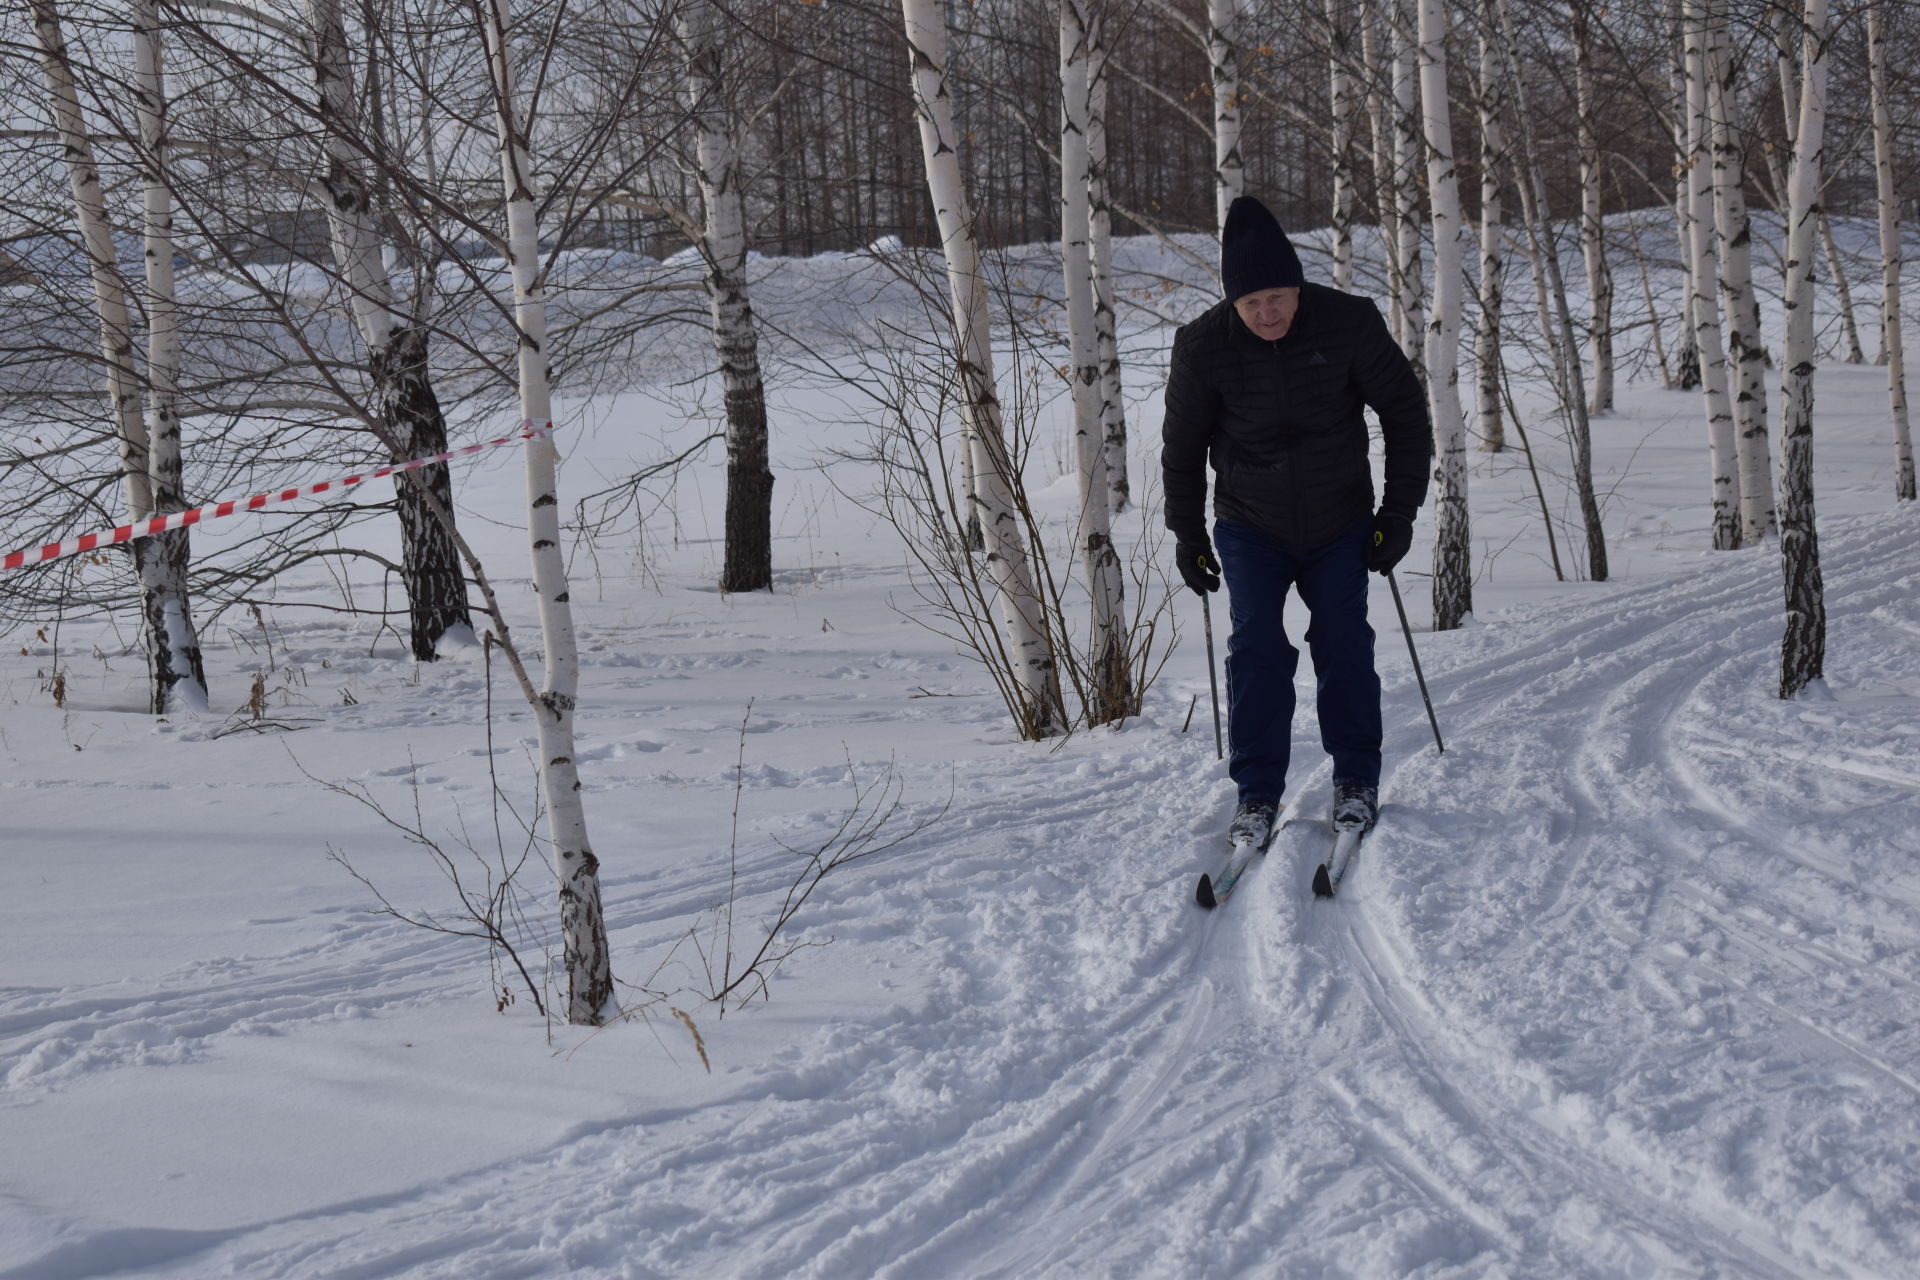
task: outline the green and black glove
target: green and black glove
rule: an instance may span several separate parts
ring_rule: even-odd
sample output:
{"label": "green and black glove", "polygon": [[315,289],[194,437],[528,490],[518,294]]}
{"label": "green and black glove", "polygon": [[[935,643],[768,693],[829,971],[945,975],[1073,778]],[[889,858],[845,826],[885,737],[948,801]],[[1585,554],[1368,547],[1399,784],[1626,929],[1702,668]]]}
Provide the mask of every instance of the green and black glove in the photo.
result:
{"label": "green and black glove", "polygon": [[1382,511],[1375,516],[1365,558],[1366,569],[1386,575],[1407,553],[1411,546],[1413,527],[1412,519]]}
{"label": "green and black glove", "polygon": [[1180,574],[1186,586],[1198,595],[1218,591],[1221,584],[1220,569],[1210,544],[1204,543],[1181,543],[1177,545],[1176,558]]}

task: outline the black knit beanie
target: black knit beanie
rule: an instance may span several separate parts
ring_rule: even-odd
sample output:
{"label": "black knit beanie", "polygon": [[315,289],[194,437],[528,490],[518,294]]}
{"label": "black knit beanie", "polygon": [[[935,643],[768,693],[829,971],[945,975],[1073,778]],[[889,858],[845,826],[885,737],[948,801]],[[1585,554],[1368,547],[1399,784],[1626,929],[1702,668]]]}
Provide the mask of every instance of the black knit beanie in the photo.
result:
{"label": "black knit beanie", "polygon": [[1256,198],[1240,195],[1230,205],[1222,232],[1221,273],[1225,298],[1231,302],[1253,292],[1279,287],[1300,287],[1304,282],[1303,270],[1293,246],[1271,212]]}

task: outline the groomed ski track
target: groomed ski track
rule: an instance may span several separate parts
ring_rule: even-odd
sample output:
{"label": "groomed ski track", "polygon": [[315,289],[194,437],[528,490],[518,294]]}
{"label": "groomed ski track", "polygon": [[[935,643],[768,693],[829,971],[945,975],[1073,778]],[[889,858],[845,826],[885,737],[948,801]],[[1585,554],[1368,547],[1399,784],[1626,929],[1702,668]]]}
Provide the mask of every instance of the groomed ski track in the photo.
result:
{"label": "groomed ski track", "polygon": [[[1329,785],[1307,699],[1296,729],[1304,811],[1219,912],[1193,906],[1193,877],[1213,865],[1230,802],[1205,736],[1159,721],[1046,748],[984,746],[959,777],[951,816],[924,838],[848,873],[810,924],[834,946],[800,958],[763,1018],[774,1053],[720,1061],[704,1096],[633,1106],[528,1155],[285,1218],[154,1242],[79,1238],[11,1277],[83,1276],[137,1257],[139,1275],[188,1277],[861,1276],[1899,1277],[1920,1249],[1920,729],[1911,723],[1913,648],[1920,640],[1920,519],[1905,511],[1827,531],[1830,667],[1847,675],[1835,701],[1772,699],[1781,617],[1774,549],[1707,557],[1688,578],[1581,587],[1450,636],[1419,637],[1449,750],[1436,756],[1410,673],[1381,637],[1390,730],[1382,818],[1334,902],[1310,897]],[[363,924],[281,962],[183,968],[144,991],[15,991],[0,1012],[0,1047],[15,1101],[81,1071],[139,1070],[105,1020],[166,1027],[188,1062],[245,1035],[301,1033],[348,989],[372,1016],[406,1015],[473,961],[470,953],[390,924]],[[610,862],[607,892],[617,956],[669,943],[705,891],[668,873],[626,877]],[[821,1012],[779,1044],[782,1009],[807,1002],[809,974],[871,978],[870,1004]],[[749,896],[776,892],[787,866],[771,855],[742,863]],[[945,786],[945,770],[921,764],[913,781]],[[784,662],[772,645],[744,662]]]}

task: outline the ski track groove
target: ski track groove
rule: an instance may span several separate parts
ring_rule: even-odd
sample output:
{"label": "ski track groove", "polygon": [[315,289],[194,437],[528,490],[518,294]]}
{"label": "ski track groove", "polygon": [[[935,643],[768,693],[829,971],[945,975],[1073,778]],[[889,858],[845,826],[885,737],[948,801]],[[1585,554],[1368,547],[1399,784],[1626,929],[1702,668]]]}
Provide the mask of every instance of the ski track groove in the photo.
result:
{"label": "ski track groove", "polygon": [[[154,979],[151,989],[124,996],[125,981],[88,987],[17,989],[0,992],[0,1104],[27,1088],[57,1086],[68,1074],[60,1069],[70,1063],[86,1072],[174,1061],[203,1054],[227,1036],[269,1033],[305,1023],[404,1010],[474,984],[473,959],[483,944],[471,939],[431,935],[403,922],[376,919],[373,910],[326,910],[319,916],[344,916],[323,939],[274,955],[211,959]],[[690,919],[725,900],[724,872],[715,869],[707,886],[695,880],[670,892],[622,895],[609,915],[609,932],[620,944],[650,951],[683,930]],[[742,856],[737,893],[742,902],[781,891],[793,879],[794,856],[778,846]],[[872,859],[874,867],[912,852],[885,850]],[[609,898],[645,877],[613,879]],[[664,924],[670,929],[636,940],[633,933]],[[128,1040],[129,1023],[140,1034]]]}
{"label": "ski track groove", "polygon": [[[1713,617],[1721,648],[1737,655],[1747,630],[1775,622],[1772,601],[1761,607],[1752,597],[1750,572],[1719,588],[1674,603],[1669,616],[1659,616],[1660,591],[1648,592],[1656,608],[1645,608],[1630,599],[1597,630],[1591,622],[1554,630],[1515,653],[1441,673],[1432,682],[1444,701],[1467,701],[1486,709],[1478,722],[1492,724],[1506,705],[1526,707],[1528,715],[1585,714],[1606,730],[1626,727],[1627,743],[1601,742],[1602,735],[1573,732],[1566,739],[1578,744],[1570,768],[1556,770],[1550,757],[1541,771],[1566,776],[1573,783],[1561,797],[1575,817],[1549,844],[1558,857],[1528,916],[1547,931],[1570,927],[1565,899],[1596,855],[1592,835],[1612,818],[1606,798],[1621,791],[1616,765],[1651,766],[1677,781],[1679,794],[1667,812],[1693,812],[1757,836],[1745,816],[1701,803],[1710,793],[1688,771],[1670,744],[1671,725],[1718,669],[1738,657],[1717,657],[1706,669],[1673,658],[1699,652],[1700,617]],[[1537,1163],[1527,1184],[1539,1184],[1545,1171],[1565,1179],[1583,1166],[1536,1130],[1519,1132],[1500,1118],[1499,1104],[1472,1103],[1456,1081],[1485,1074],[1487,1044],[1453,1060],[1434,1056],[1440,1039],[1458,1037],[1457,1019],[1443,1018],[1401,971],[1395,980],[1383,980],[1375,955],[1381,942],[1371,926],[1356,923],[1344,941],[1373,1009],[1395,1028],[1400,1057],[1433,1101],[1467,1133],[1506,1133],[1506,1151],[1526,1151]],[[1633,1190],[1634,1169],[1620,1168],[1598,1188],[1630,1220],[1659,1224],[1659,1233],[1676,1253],[1699,1261],[1700,1222]],[[1628,680],[1608,695],[1596,715],[1589,692],[1539,693],[1555,670],[1596,660],[1614,666],[1681,673],[1650,681]],[[1723,1233],[1707,1232],[1720,1263],[1753,1275],[1797,1276],[1809,1265],[1851,1273],[1848,1261],[1763,1253]],[[1403,1172],[1455,1208],[1463,1219],[1498,1237],[1502,1226],[1434,1177],[1419,1155],[1401,1141],[1382,1137],[1383,1146],[1401,1151]],[[1911,1089],[1912,1080],[1851,1040],[1796,1010],[1779,1009],[1783,1015]],[[1331,1086],[1357,1124],[1367,1126],[1360,1089],[1342,1082]],[[1743,1239],[1767,1241],[1770,1222],[1752,1221]],[[1906,783],[1904,775],[1873,772],[1872,781]],[[1348,888],[1340,900],[1357,910],[1356,894]],[[1781,840],[1760,842],[1794,858]],[[1363,854],[1357,887],[1363,888],[1367,856]],[[1603,747],[1616,750],[1620,760],[1602,759]],[[1875,607],[1880,601],[1857,602],[1855,612]]]}
{"label": "ski track groove", "polygon": [[[1068,1169],[1060,1184],[1011,1220],[994,1224],[993,1233],[1014,1238],[982,1254],[974,1255],[971,1266],[978,1277],[1026,1277],[1048,1273],[1049,1267],[1069,1262],[1063,1255],[1074,1240],[1050,1239],[1047,1230],[1017,1231],[1011,1229],[1015,1222],[1029,1227],[1069,1220],[1074,1211],[1098,1213],[1098,1202],[1116,1198],[1109,1185],[1105,1195],[1087,1185],[1093,1181],[1091,1170],[1102,1170],[1109,1160],[1118,1161],[1112,1173],[1123,1176],[1139,1166],[1158,1159],[1161,1153],[1154,1147],[1128,1156],[1119,1149],[1145,1122],[1151,1111],[1167,1101],[1174,1079],[1188,1067],[1188,1057],[1197,1046],[1214,1005],[1210,980],[1202,980],[1201,993],[1180,1016],[1180,1025],[1166,1036],[1172,1046],[1154,1054],[1145,1065],[1151,1073],[1145,1086],[1120,1088],[1113,1123],[1091,1134],[1087,1152]],[[921,1254],[896,1258],[895,1271],[904,1276],[914,1276],[916,1266],[935,1263],[937,1239]]]}
{"label": "ski track groove", "polygon": [[[1716,690],[1751,687],[1754,635],[1778,630],[1776,559],[1719,562],[1683,595],[1669,583],[1610,585],[1429,657],[1429,681],[1455,747],[1435,759],[1422,718],[1389,725],[1389,804],[1335,903],[1306,897],[1318,827],[1282,834],[1229,903],[1197,927],[1191,878],[1219,856],[1180,797],[1219,794],[1213,758],[1195,742],[1122,744],[1091,776],[1064,754],[1003,751],[956,791],[954,814],[912,847],[876,856],[808,926],[862,940],[889,937],[908,893],[932,985],[905,1025],[840,1025],[795,1065],[763,1065],[738,1091],[693,1113],[636,1112],[495,1166],[381,1199],[253,1226],[155,1274],[260,1278],[438,1276],[485,1280],[567,1271],[611,1275],[1076,1277],[1091,1274],[1321,1275],[1420,1256],[1422,1275],[1553,1275],[1696,1274],[1775,1280],[1876,1274],[1872,1250],[1808,1255],[1766,1197],[1740,1196],[1733,1172],[1701,1169],[1709,1138],[1650,1127],[1640,1113],[1691,1101],[1654,1092],[1638,1073],[1709,1066],[1754,1007],[1805,1036],[1741,1068],[1755,1075],[1850,1062],[1916,1096],[1920,1082],[1848,1027],[1855,1012],[1909,1007],[1920,979],[1894,967],[1920,944],[1920,885],[1861,884],[1702,776],[1698,753],[1754,751],[1713,726]],[[287,1023],[347,992],[397,1009],[471,973],[466,944],[383,924],[347,928],[298,950],[131,997],[68,989],[15,992],[0,1000],[0,1065],[78,1029],[126,1017],[183,1022],[234,995]],[[1579,992],[1628,1011],[1647,998],[1697,1018],[1688,1035],[1640,1051],[1633,1078],[1597,1093],[1585,1061],[1419,958],[1443,942],[1467,948],[1461,970],[1514,974],[1526,1011]],[[696,872],[609,880],[621,949],[667,941],[721,884],[711,863]],[[1860,536],[1828,586],[1835,620],[1904,630],[1899,592],[1847,598],[1845,573],[1882,572],[1909,544]],[[1438,801],[1484,755],[1537,765],[1537,788],[1467,796],[1477,811]],[[1782,746],[1765,759],[1881,788],[1917,786],[1898,761],[1835,761]],[[791,875],[791,855],[777,849],[740,856],[741,900],[779,893]],[[1486,849],[1457,847],[1514,800],[1544,807]],[[1818,936],[1818,922],[1866,915],[1878,931],[1866,956]],[[1313,1082],[1290,1095],[1249,1096],[1241,1081],[1275,1069]],[[1558,978],[1523,971],[1535,953],[1595,962],[1596,973]],[[1112,1222],[1146,1178],[1165,1208],[1155,1221]],[[487,1205],[506,1197],[530,1206],[521,1225],[488,1229]],[[1130,835],[1131,854],[1083,833],[1091,815]],[[1326,789],[1323,764],[1306,771],[1289,814]],[[1686,838],[1691,830],[1734,836],[1743,858]],[[1046,1002],[1079,1000],[1094,1010],[1055,1026]],[[1118,895],[1086,873],[1113,864],[1129,886]],[[1387,685],[1397,706],[1414,698],[1404,674]],[[1468,930],[1459,913],[1489,907],[1494,917]],[[1368,1252],[1343,1259],[1332,1241],[1365,1242]]]}
{"label": "ski track groove", "polygon": [[[912,1277],[938,1257],[943,1237],[951,1234],[964,1238],[972,1218],[992,1223],[991,1234],[1024,1237],[1015,1224],[1040,1226],[1049,1220],[1048,1209],[1071,1200],[1087,1169],[1130,1134],[1165,1096],[1168,1079],[1184,1067],[1184,1051],[1192,1048],[1206,1020],[1210,1001],[1183,1013],[1159,998],[1125,1006],[1112,1025],[1102,1028],[1087,1056],[1067,1067],[1065,1077],[1033,1101],[1042,1115],[1021,1138],[1021,1148],[1044,1147],[1045,1157],[1018,1162],[1024,1170],[1013,1186],[1001,1186],[990,1197],[958,1197],[978,1206],[961,1219],[939,1225],[930,1233],[911,1209],[890,1213],[908,1218],[907,1228],[888,1239],[862,1239],[856,1252],[888,1260],[875,1274]],[[1011,1162],[1005,1144],[990,1141],[977,1166],[962,1171],[992,1187],[996,1174]],[[806,1272],[830,1277],[854,1272],[837,1248],[829,1248],[807,1256]],[[980,1267],[979,1274],[1029,1274],[1018,1262],[1001,1265],[963,1250],[969,1267]],[[1146,1086],[1127,1088],[1127,1070],[1148,1072]],[[1056,1187],[1030,1175],[1060,1168]],[[1103,1061],[1094,1058],[1118,1042],[1126,1050]],[[883,1220],[856,1233],[863,1237],[880,1237]],[[928,1157],[950,1171],[953,1152]],[[939,1199],[948,1199],[953,1176],[942,1177]],[[1156,1028],[1171,1017],[1171,1031]],[[1090,1076],[1082,1085],[1073,1083],[1078,1076]],[[1096,1126],[1104,1112],[1113,1118]],[[1151,1048],[1164,1040],[1169,1047]]]}
{"label": "ski track groove", "polygon": [[1474,1210],[1492,1220],[1488,1233],[1523,1242],[1508,1261],[1523,1264],[1546,1253],[1555,1257],[1555,1275],[1583,1274],[1583,1253],[1591,1242],[1527,1239],[1526,1224],[1552,1221],[1559,1203],[1572,1193],[1610,1211],[1600,1221],[1652,1227],[1675,1256],[1697,1253],[1701,1236],[1710,1239],[1718,1262],[1737,1266],[1741,1275],[1791,1280],[1804,1275],[1793,1262],[1760,1257],[1738,1240],[1691,1217],[1680,1217],[1668,1203],[1635,1187],[1630,1171],[1617,1170],[1614,1177],[1595,1178],[1592,1154],[1570,1151],[1552,1132],[1514,1121],[1511,1106],[1491,1097],[1475,1102],[1461,1082],[1505,1074],[1486,1072],[1484,1045],[1465,1055],[1449,1047],[1459,1036],[1444,1030],[1449,1021],[1411,981],[1400,959],[1381,960],[1393,951],[1371,924],[1356,918],[1345,921],[1337,940],[1359,973],[1371,1008],[1395,1029],[1395,1052],[1441,1113],[1469,1140],[1492,1134],[1491,1155],[1516,1175],[1512,1185],[1532,1202],[1501,1217],[1476,1205]]}
{"label": "ski track groove", "polygon": [[[226,1036],[271,1033],[296,1025],[403,1009],[443,998],[450,983],[471,984],[474,943],[465,939],[425,936],[408,925],[366,922],[349,924],[322,941],[279,956],[200,962],[159,978],[151,988],[128,996],[95,994],[100,988],[65,988],[11,993],[0,1005],[0,1098],[63,1083],[70,1063],[83,1075],[110,1065],[121,1068],[200,1054]],[[365,947],[376,946],[383,962],[375,969],[365,966]],[[101,984],[122,990],[126,983]]]}
{"label": "ski track groove", "polygon": [[[972,1228],[969,1223],[942,1221],[937,1208],[948,1197],[917,1192],[883,1205],[891,1187],[920,1185],[935,1175],[946,1186],[973,1179],[977,1189],[988,1187],[1010,1165],[1032,1170],[1036,1181],[1020,1195],[1055,1184],[1067,1188],[1089,1144],[1126,1143],[1126,1131],[1159,1104],[1154,1090],[1129,1100],[1119,1065],[1155,1060],[1151,1053],[1113,1055],[1114,1044],[1159,1035],[1169,986],[1179,981],[1179,967],[1161,972],[1149,991],[1122,1000],[1075,1060],[1056,1064],[1057,1082],[1022,1104],[1034,1114],[1013,1113],[1021,1122],[1010,1138],[995,1131],[1010,1120],[1006,1098],[973,1120],[979,1131],[965,1133],[960,1148],[920,1154],[903,1164],[880,1163],[851,1181],[844,1172],[815,1196],[759,1222],[757,1260],[744,1274],[846,1274],[845,1266],[868,1270],[877,1259],[905,1256],[952,1230],[964,1238]],[[1101,804],[1101,797],[1117,789],[1137,790],[1141,778],[1108,778],[1060,791],[1049,805],[983,805],[971,814],[970,835],[991,837],[1046,831],[1048,822],[1066,822]],[[378,1263],[360,1259],[356,1236],[348,1234],[285,1275],[334,1274],[344,1264],[378,1275]],[[1157,1058],[1169,1074],[1181,1069],[1179,1045],[1191,1045],[1195,1024],[1190,1019]],[[867,1204],[856,1230],[834,1212],[817,1212],[831,1195]],[[424,1189],[411,1216],[422,1223],[435,1219],[436,1194]],[[1009,863],[990,861],[968,881],[1008,875]],[[1088,1118],[1118,1108],[1122,1117],[1112,1124],[1091,1125]],[[702,1159],[698,1149],[680,1148],[675,1158],[698,1167]],[[1135,761],[1137,772],[1160,774],[1158,763]],[[707,1150],[723,1158],[730,1147],[716,1141]],[[859,1143],[843,1140],[824,1144],[829,1152]],[[1189,934],[1184,943],[1190,959],[1200,953]],[[884,892],[884,886],[867,884],[861,897]],[[1001,1210],[1010,1191],[987,1200]],[[835,1126],[817,1114],[812,1119],[832,1134]],[[984,1006],[992,1009],[1009,997],[995,995]],[[537,1176],[541,1156],[524,1163]],[[989,975],[969,972],[969,986]],[[863,1092],[849,1079],[845,1092]],[[974,1204],[986,1193],[961,1199]]]}

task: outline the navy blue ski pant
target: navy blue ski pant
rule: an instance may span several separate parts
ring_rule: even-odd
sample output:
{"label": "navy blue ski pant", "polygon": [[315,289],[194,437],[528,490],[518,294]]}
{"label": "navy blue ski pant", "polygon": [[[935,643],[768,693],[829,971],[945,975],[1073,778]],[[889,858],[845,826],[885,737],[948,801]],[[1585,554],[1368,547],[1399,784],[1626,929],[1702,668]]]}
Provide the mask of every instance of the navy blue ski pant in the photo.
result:
{"label": "navy blue ski pant", "polygon": [[1280,801],[1289,763],[1298,653],[1285,632],[1282,613],[1289,588],[1296,590],[1311,614],[1306,636],[1317,679],[1317,707],[1323,746],[1332,758],[1334,779],[1377,786],[1381,769],[1381,686],[1374,664],[1374,633],[1367,621],[1366,545],[1372,522],[1369,516],[1326,545],[1303,551],[1291,550],[1248,526],[1220,520],[1214,527],[1215,544],[1230,598],[1232,628],[1226,665],[1229,697],[1230,771],[1242,801]]}

